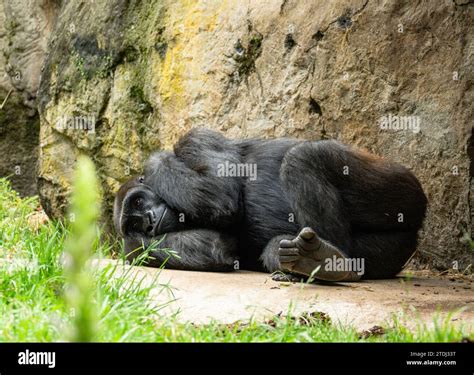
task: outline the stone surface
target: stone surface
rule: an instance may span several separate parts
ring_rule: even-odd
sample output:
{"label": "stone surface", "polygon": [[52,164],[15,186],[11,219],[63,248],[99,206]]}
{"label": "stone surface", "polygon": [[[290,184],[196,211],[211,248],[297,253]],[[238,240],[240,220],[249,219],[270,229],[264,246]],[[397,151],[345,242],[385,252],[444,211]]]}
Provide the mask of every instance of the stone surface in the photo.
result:
{"label": "stone surface", "polygon": [[[259,2],[162,0],[145,1],[112,0],[91,2],[73,1],[63,3],[48,51],[40,88],[41,147],[39,188],[43,206],[50,216],[61,217],[66,206],[72,168],[77,155],[84,153],[92,156],[99,170],[105,197],[104,218],[110,218],[112,197],[121,182],[140,169],[149,153],[159,148],[169,149],[179,136],[192,127],[204,126],[219,130],[231,137],[269,137],[290,136],[308,139],[335,138],[396,160],[411,168],[419,176],[431,204],[415,263],[442,268],[469,269],[474,254],[468,243],[474,232],[474,170],[473,105],[474,5],[470,2],[437,1],[420,3],[405,1],[326,1],[264,0]],[[96,132],[64,126],[64,122],[90,118]]]}
{"label": "stone surface", "polygon": [[[474,328],[474,297],[472,290],[474,283],[469,279],[460,279],[436,278],[420,271],[409,278],[351,283],[339,283],[331,285],[313,284],[297,284],[273,282],[269,274],[244,271],[229,273],[210,273],[149,268],[145,267],[135,267],[128,275],[130,280],[142,281],[144,286],[156,285],[152,293],[156,305],[163,305],[170,301],[160,312],[170,316],[178,312],[178,320],[199,323],[214,321],[225,323],[232,323],[236,321],[247,321],[251,318],[263,320],[280,313],[287,314],[291,305],[290,312],[297,314],[303,312],[325,312],[334,323],[350,324],[361,330],[392,321],[393,314],[410,327],[414,327],[418,324],[432,325],[437,314],[439,319],[445,319],[448,312],[456,312],[452,317],[453,324],[464,324],[468,330]],[[98,260],[95,264],[102,268],[116,263],[111,260]],[[118,265],[114,275],[118,277],[130,267]],[[165,288],[159,285],[170,285]]]}
{"label": "stone surface", "polygon": [[39,137],[39,117],[37,111],[36,96],[39,85],[41,68],[44,58],[47,39],[51,31],[57,8],[57,3],[53,0],[2,0],[0,4],[0,155],[0,177],[10,176],[13,187],[23,195],[30,195],[37,194],[36,184]]}

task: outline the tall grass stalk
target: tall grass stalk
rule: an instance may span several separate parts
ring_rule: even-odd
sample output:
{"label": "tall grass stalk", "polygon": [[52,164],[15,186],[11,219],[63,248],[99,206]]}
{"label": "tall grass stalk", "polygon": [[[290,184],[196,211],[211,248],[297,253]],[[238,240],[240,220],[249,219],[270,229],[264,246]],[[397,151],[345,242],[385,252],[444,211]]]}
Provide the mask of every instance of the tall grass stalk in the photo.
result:
{"label": "tall grass stalk", "polygon": [[69,213],[70,225],[70,235],[66,242],[64,250],[65,261],[64,272],[66,280],[65,293],[65,299],[72,315],[72,328],[65,334],[70,341],[87,342],[94,341],[98,319],[95,306],[96,292],[93,278],[86,268],[88,261],[91,257],[93,248],[97,238],[97,221],[99,214],[99,190],[94,165],[88,157],[80,157],[77,162],[74,180],[74,184]]}

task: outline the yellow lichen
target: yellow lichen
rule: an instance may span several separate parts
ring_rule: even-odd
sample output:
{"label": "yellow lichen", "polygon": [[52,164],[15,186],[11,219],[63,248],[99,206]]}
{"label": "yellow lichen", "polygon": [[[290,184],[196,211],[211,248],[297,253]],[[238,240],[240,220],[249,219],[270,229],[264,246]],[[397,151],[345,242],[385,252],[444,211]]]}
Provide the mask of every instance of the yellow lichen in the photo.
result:
{"label": "yellow lichen", "polygon": [[161,101],[164,122],[160,138],[163,148],[169,148],[174,142],[186,129],[186,124],[182,123],[182,113],[188,109],[191,100],[189,95],[194,89],[188,86],[195,82],[203,82],[207,80],[197,57],[201,55],[202,42],[198,35],[207,32],[213,32],[216,28],[218,16],[228,4],[227,2],[216,2],[181,0],[170,4],[164,23],[168,34],[164,36],[168,42],[166,54],[162,61],[157,51],[152,57],[151,66],[153,81],[152,85],[159,94]]}

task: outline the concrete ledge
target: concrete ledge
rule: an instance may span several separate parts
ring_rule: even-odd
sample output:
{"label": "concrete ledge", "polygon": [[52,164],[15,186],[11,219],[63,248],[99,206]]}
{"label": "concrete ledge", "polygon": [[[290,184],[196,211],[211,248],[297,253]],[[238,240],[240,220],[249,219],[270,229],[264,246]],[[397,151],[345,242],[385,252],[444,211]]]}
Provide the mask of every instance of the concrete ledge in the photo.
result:
{"label": "concrete ledge", "polygon": [[[264,319],[279,313],[286,314],[291,306],[293,313],[318,311],[328,314],[334,323],[351,324],[358,329],[366,329],[391,319],[392,315],[404,313],[404,323],[411,327],[423,322],[428,326],[432,325],[434,316],[445,317],[447,313],[457,311],[451,319],[454,324],[463,324],[469,329],[473,329],[474,315],[474,297],[472,280],[460,278],[435,277],[424,272],[415,272],[412,278],[400,278],[389,280],[366,281],[355,283],[339,283],[331,285],[315,284],[296,284],[273,282],[268,274],[245,271],[239,271],[231,273],[213,273],[159,269],[144,267],[131,267],[112,260],[96,260],[96,265],[103,267],[110,265],[117,265],[115,278],[128,270],[130,279],[141,280],[144,285],[157,284],[152,293],[155,303],[160,305],[173,300],[161,311],[166,315],[177,314],[177,320],[198,323],[205,323],[212,320],[224,323],[254,319]],[[171,287],[162,287],[166,283]]]}

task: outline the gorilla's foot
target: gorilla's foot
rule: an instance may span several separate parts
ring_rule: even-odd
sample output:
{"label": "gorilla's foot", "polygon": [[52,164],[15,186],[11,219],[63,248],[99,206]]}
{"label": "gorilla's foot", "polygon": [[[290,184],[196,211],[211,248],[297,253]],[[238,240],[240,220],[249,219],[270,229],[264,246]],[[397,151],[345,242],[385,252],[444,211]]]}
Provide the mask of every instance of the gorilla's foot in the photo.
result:
{"label": "gorilla's foot", "polygon": [[286,282],[297,283],[306,281],[307,277],[303,275],[296,275],[289,273],[288,273],[281,271],[276,271],[276,272],[272,274],[272,279],[273,281],[282,282]]}
{"label": "gorilla's foot", "polygon": [[335,271],[330,267],[326,267],[329,262],[336,263],[338,259],[343,259],[347,257],[335,246],[319,238],[313,229],[307,227],[302,229],[296,238],[292,240],[281,240],[278,251],[281,270],[304,275],[317,279],[327,281],[354,281],[359,278],[356,273],[349,270],[345,271]]}

